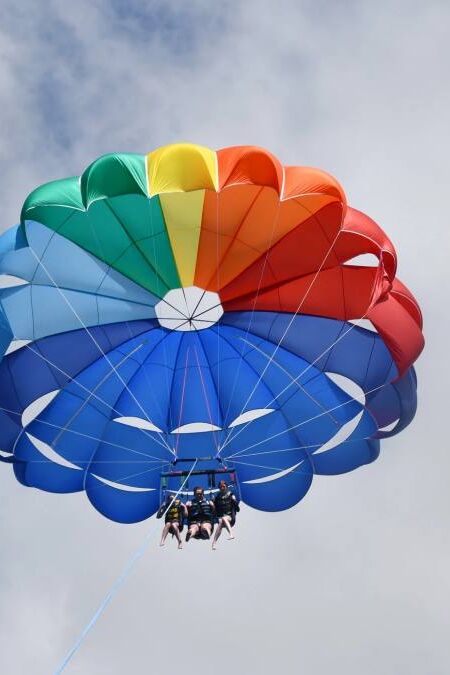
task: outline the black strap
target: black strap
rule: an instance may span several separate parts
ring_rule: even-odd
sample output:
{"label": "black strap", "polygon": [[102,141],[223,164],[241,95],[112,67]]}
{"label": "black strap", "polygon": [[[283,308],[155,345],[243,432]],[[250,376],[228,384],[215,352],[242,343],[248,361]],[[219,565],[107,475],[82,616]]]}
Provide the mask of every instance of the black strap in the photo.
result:
{"label": "black strap", "polygon": [[12,455],[5,457],[2,455],[0,455],[0,461],[6,463],[17,463],[18,460]]}

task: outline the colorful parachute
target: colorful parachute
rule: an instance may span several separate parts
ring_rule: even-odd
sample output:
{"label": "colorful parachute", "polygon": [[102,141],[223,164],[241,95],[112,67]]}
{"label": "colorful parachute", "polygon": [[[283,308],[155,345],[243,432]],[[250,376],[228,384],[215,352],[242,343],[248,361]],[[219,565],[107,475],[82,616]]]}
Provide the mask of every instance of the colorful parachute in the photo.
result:
{"label": "colorful parachute", "polygon": [[234,147],[217,151],[183,143],[158,149],[145,156],[118,153],[99,158],[78,178],[68,178],[41,186],[24,201],[20,224],[0,237],[0,350],[0,457],[11,462],[17,479],[24,485],[60,493],[84,491],[98,511],[118,522],[135,522],[151,516],[158,508],[162,488],[179,487],[180,477],[195,465],[193,481],[212,488],[217,471],[228,471],[246,504],[267,511],[285,510],[300,501],[309,489],[314,474],[340,474],[375,460],[381,439],[402,430],[413,418],[416,406],[416,380],[412,364],[423,347],[420,310],[413,296],[396,277],[396,253],[385,233],[366,215],[347,206],[344,192],[334,178],[319,170],[301,167],[283,167],[271,153],[256,147]]}

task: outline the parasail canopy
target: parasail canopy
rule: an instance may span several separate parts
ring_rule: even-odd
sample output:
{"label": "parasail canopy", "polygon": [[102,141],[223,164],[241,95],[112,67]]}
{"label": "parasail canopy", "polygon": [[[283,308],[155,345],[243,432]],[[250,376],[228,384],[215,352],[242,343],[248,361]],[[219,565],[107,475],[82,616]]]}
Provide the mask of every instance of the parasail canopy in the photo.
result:
{"label": "parasail canopy", "polygon": [[161,476],[186,458],[197,458],[206,472],[197,482],[224,465],[235,474],[243,501],[256,508],[273,512],[291,507],[304,497],[315,474],[338,474],[352,470],[377,458],[381,439],[401,430],[412,420],[416,407],[416,379],[412,365],[423,347],[421,315],[415,298],[396,277],[397,258],[392,242],[372,219],[347,205],[343,189],[333,177],[317,169],[282,166],[274,156],[259,147],[234,147],[217,151],[188,143],[159,148],[147,155],[113,154],[99,158],[78,178],[68,178],[43,185],[29,195],[24,204],[20,224],[0,237],[0,353],[0,449],[22,484],[58,493],[84,491],[98,511],[118,522],[136,522],[154,514],[160,503]]}

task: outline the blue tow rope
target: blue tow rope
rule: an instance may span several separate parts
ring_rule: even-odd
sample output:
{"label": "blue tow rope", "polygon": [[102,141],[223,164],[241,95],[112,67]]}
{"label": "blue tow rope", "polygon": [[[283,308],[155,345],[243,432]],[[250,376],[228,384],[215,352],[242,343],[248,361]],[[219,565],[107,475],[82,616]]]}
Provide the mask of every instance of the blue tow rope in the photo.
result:
{"label": "blue tow rope", "polygon": [[[154,521],[153,526],[147,534],[143,543],[133,555],[122,572],[103,599],[93,616],[84,628],[78,638],[61,663],[58,668],[54,671],[54,675],[60,675],[65,669],[79,649],[87,636],[99,619],[109,604],[118,592],[134,568],[137,563],[147,550],[153,536],[155,529],[156,521]],[[175,501],[181,491],[188,480],[197,463],[196,459],[188,475],[173,498],[171,504]]]}

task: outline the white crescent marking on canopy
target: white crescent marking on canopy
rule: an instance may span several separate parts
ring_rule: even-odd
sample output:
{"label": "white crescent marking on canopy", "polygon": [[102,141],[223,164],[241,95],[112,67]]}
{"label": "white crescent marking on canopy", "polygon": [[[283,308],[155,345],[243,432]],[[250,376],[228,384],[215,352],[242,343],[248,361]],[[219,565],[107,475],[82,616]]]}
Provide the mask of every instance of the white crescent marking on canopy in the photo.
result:
{"label": "white crescent marking on canopy", "polygon": [[146,492],[155,491],[155,488],[145,488],[130,486],[112,481],[101,477],[95,474],[90,474],[95,478],[102,483],[108,486],[122,491],[129,492]]}
{"label": "white crescent marking on canopy", "polygon": [[329,372],[331,371],[326,371],[325,374],[332,382],[340,388],[347,394],[356,401],[362,405],[365,405],[366,397],[364,391],[360,385],[359,385],[351,379],[339,373]]}
{"label": "white crescent marking on canopy", "polygon": [[287,469],[281,471],[266,477],[244,481],[242,482],[245,484],[262,484],[274,481],[283,477],[296,470],[300,465],[304,463],[305,460],[301,460],[301,461]]}
{"label": "white crescent marking on canopy", "polygon": [[276,410],[272,408],[261,408],[257,409],[249,410],[243,413],[236,418],[229,424],[229,428],[231,428],[254,420],[264,416],[271,413]]}
{"label": "white crescent marking on canopy", "polygon": [[174,434],[193,433],[199,433],[217,431],[221,430],[221,428],[215,425],[210,423],[200,422],[192,422],[173,429],[170,433]]}
{"label": "white crescent marking on canopy", "polygon": [[24,428],[30,424],[33,420],[37,418],[58,394],[59,394],[60,390],[59,389],[48,392],[37,399],[27,406],[22,413],[21,421]]}
{"label": "white crescent marking on canopy", "polygon": [[155,425],[150,421],[142,418],[130,416],[130,417],[125,416],[113,419],[113,421],[124,425],[146,430],[159,432],[160,433],[163,431]]}
{"label": "white crescent marking on canopy", "polygon": [[67,460],[54,450],[51,446],[39,439],[26,432],[26,436],[34,446],[44,457],[50,461],[66,468],[75,469],[81,471],[82,469],[74,464]]}
{"label": "white crescent marking on canopy", "polygon": [[315,450],[313,450],[313,454],[317,455],[318,454],[328,451],[346,441],[356,428],[357,427],[362,416],[364,411],[360,411],[357,415],[342,426],[335,435],[331,438],[324,444]]}

